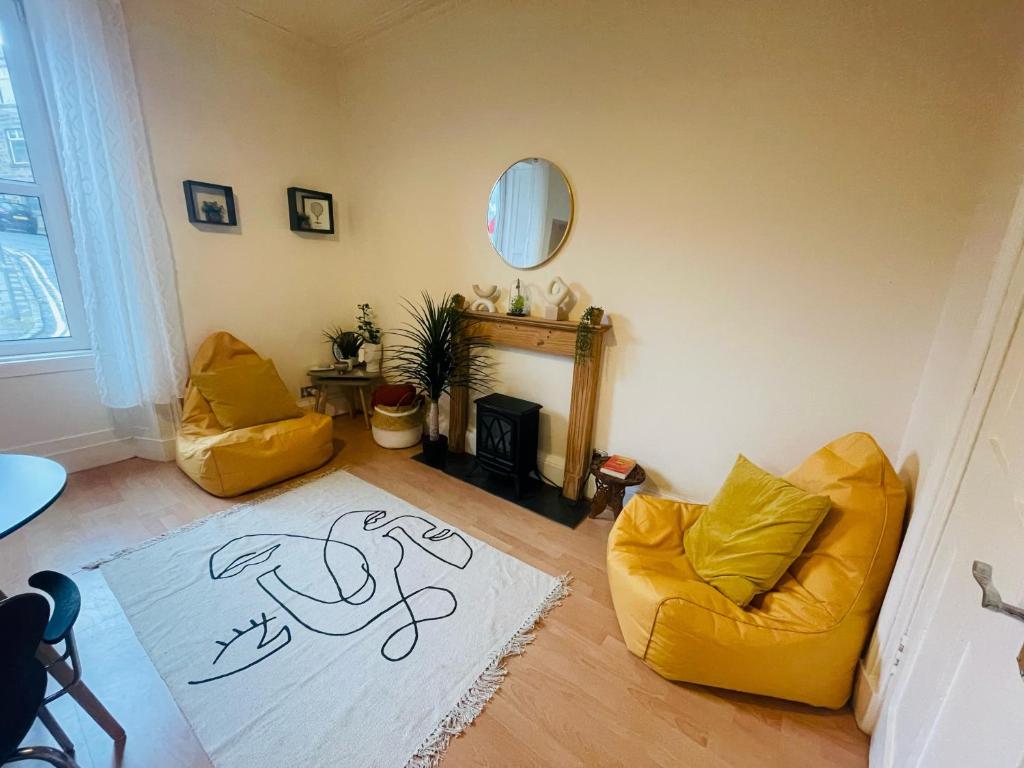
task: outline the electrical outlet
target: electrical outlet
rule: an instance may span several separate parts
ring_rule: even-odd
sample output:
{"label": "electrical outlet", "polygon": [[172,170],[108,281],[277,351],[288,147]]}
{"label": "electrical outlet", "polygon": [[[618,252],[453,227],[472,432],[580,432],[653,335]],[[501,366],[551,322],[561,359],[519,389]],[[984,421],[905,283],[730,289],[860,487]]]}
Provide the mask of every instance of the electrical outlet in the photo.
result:
{"label": "electrical outlet", "polygon": [[317,393],[317,388],[314,386],[304,386],[300,388],[300,398],[315,397]]}

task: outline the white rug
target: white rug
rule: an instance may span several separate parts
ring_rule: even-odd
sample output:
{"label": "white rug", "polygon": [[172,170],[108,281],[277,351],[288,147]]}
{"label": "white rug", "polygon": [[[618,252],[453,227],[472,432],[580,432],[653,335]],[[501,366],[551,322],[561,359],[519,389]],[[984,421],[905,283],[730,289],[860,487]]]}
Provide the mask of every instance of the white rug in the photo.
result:
{"label": "white rug", "polygon": [[396,497],[339,470],[277,495],[236,507],[112,557],[99,565],[140,640],[216,768],[254,768],[258,766],[377,766],[389,768],[436,765],[450,738],[471,723],[503,679],[502,658],[522,651],[533,625],[567,593],[567,577],[552,577],[450,527]]}

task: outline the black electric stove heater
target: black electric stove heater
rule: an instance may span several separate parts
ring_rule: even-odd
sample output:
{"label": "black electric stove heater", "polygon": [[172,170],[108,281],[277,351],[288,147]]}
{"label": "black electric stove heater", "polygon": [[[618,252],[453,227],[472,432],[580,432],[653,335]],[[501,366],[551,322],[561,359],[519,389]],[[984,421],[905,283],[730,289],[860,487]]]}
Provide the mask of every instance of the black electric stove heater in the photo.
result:
{"label": "black electric stove heater", "polygon": [[[442,467],[435,467],[447,474],[566,526],[575,528],[587,515],[589,507],[584,498],[574,503],[562,497],[560,488],[545,484],[537,468],[540,404],[500,394],[492,394],[476,399],[476,455],[448,453]],[[428,463],[423,454],[412,457],[417,461]]]}
{"label": "black electric stove heater", "polygon": [[532,475],[540,479],[537,463],[540,404],[505,395],[495,393],[476,399],[476,464],[489,472],[512,478],[515,486],[516,499],[522,496],[523,482]]}

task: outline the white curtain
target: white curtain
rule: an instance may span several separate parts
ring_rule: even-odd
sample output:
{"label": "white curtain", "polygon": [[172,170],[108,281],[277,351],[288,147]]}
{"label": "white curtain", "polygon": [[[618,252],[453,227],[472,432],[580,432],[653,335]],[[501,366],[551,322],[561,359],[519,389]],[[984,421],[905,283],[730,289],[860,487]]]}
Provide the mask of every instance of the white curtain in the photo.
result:
{"label": "white curtain", "polygon": [[96,354],[96,376],[103,403],[111,408],[129,408],[152,404],[168,404],[174,410],[183,387],[187,364],[173,256],[166,224],[159,203],[120,0],[49,0],[24,3],[39,65],[65,187],[91,340]]}

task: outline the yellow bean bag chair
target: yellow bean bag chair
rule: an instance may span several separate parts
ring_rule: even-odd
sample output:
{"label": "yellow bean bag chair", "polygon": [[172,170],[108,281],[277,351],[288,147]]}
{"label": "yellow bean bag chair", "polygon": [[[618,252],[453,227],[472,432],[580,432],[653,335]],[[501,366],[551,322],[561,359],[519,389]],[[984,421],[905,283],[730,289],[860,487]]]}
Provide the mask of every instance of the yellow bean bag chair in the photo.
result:
{"label": "yellow bean bag chair", "polygon": [[871,436],[854,432],[823,447],[785,478],[808,492],[830,496],[832,508],[802,553],[772,590],[756,597],[744,610],[697,576],[683,549],[683,535],[706,507],[638,494],[616,520],[608,542],[607,565],[613,602],[627,648],[662,676],[671,679],[766,695],[831,708],[841,708],[850,697],[855,668],[882,601],[899,548],[906,494],[891,464]]}
{"label": "yellow bean bag chair", "polygon": [[[176,460],[179,467],[202,488],[213,495],[224,497],[234,496],[290,478],[321,466],[333,455],[332,420],[325,415],[308,411],[300,417],[226,431],[218,421],[208,402],[190,380],[184,400],[181,428],[176,441]],[[192,363],[193,374],[262,360],[252,349],[229,333],[217,331],[200,345]]]}

